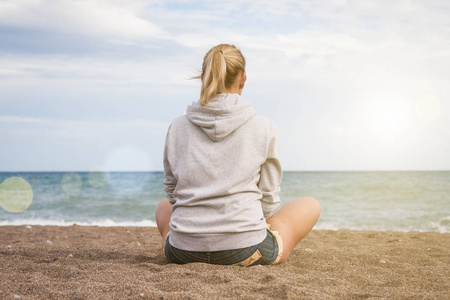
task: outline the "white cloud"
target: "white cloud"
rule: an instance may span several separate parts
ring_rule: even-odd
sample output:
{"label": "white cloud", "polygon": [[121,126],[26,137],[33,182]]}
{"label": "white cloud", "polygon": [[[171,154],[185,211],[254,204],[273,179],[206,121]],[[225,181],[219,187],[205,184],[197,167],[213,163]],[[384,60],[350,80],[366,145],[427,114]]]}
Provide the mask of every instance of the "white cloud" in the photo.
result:
{"label": "white cloud", "polygon": [[145,6],[152,3],[147,1],[147,3],[140,1],[109,1],[95,0],[73,1],[67,0],[55,1],[37,0],[33,1],[23,0],[9,0],[0,2],[0,25],[42,30],[50,32],[76,33],[96,36],[101,35],[123,39],[130,39],[149,38],[159,36],[164,33],[163,30],[151,22],[139,16],[139,12],[145,9]]}
{"label": "white cloud", "polygon": [[101,133],[100,136],[112,130],[121,131],[132,131],[138,129],[147,130],[149,131],[154,130],[165,129],[167,124],[161,122],[144,119],[134,119],[123,121],[97,121],[75,120],[52,119],[48,118],[39,118],[25,117],[14,115],[0,115],[0,123],[21,124],[27,128],[34,123],[40,123],[50,129],[60,132],[69,131],[73,132],[81,130],[87,130],[83,134],[90,132],[95,136],[94,132]]}
{"label": "white cloud", "polygon": [[90,84],[95,84],[99,87],[113,84],[117,87],[122,86],[130,86],[138,84],[144,84],[156,86],[179,85],[190,85],[193,81],[186,80],[194,75],[189,60],[183,60],[182,56],[166,60],[156,57],[138,60],[126,59],[116,59],[97,57],[86,57],[56,56],[37,57],[21,55],[14,56],[0,59],[0,76],[3,76],[0,85],[4,90],[19,86],[35,86],[46,84],[66,83],[72,86]]}
{"label": "white cloud", "polygon": [[46,119],[38,118],[23,117],[19,116],[4,115],[0,115],[0,123],[43,123],[48,121]]}

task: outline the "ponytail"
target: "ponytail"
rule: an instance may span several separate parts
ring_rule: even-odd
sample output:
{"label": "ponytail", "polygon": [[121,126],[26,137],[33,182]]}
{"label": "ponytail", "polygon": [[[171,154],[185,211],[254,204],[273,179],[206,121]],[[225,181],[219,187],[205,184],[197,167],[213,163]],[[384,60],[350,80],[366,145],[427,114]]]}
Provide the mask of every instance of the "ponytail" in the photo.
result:
{"label": "ponytail", "polygon": [[200,97],[200,104],[203,106],[209,102],[214,101],[213,99],[217,94],[226,92],[227,89],[231,87],[238,77],[240,73],[245,71],[245,59],[239,49],[232,45],[222,44],[212,48],[205,56],[203,62],[201,78],[202,82]]}

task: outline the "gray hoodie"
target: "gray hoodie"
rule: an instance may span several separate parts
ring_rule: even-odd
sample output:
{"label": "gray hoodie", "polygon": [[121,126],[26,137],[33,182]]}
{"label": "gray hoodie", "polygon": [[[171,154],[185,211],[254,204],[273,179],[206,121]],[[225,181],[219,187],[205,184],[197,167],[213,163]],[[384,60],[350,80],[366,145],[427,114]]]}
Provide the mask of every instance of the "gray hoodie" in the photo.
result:
{"label": "gray hoodie", "polygon": [[203,107],[197,103],[188,106],[186,114],[175,119],[170,126],[167,134],[164,155],[165,190],[168,198],[172,205],[172,214],[170,224],[170,243],[180,249],[192,251],[215,251],[237,249],[251,246],[260,243],[266,236],[266,219],[272,215],[280,203],[279,195],[281,178],[281,170],[276,129],[271,120],[258,114],[250,103],[245,101],[237,94],[218,94],[214,101]]}

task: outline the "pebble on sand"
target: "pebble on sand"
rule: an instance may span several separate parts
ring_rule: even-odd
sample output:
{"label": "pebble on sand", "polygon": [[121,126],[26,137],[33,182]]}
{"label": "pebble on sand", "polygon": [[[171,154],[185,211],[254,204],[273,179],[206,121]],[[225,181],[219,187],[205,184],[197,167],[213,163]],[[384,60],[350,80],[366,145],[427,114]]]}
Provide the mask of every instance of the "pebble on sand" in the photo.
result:
{"label": "pebble on sand", "polygon": [[52,241],[48,240],[45,242],[49,245],[52,245],[54,243]]}

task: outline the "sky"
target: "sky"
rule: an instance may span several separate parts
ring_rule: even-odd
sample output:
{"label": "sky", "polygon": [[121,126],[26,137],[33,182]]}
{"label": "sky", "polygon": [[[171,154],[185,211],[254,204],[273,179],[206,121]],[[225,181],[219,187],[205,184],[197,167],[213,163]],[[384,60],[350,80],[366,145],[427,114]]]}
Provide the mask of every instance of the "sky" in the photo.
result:
{"label": "sky", "polygon": [[0,4],[0,171],[159,171],[163,169],[162,160],[165,135],[172,120],[185,112],[187,106],[199,98],[200,82],[191,78],[198,75],[205,52],[219,43],[235,44],[247,59],[247,81],[242,97],[254,105],[258,113],[270,117],[276,124],[280,136],[281,162],[284,170],[315,171],[404,170],[450,170],[450,2],[446,0],[412,1],[348,1],[344,0],[278,1],[200,1],[90,0],[86,1],[2,0]]}

